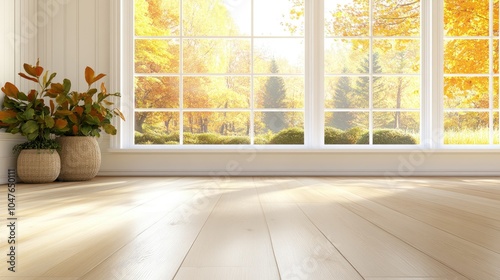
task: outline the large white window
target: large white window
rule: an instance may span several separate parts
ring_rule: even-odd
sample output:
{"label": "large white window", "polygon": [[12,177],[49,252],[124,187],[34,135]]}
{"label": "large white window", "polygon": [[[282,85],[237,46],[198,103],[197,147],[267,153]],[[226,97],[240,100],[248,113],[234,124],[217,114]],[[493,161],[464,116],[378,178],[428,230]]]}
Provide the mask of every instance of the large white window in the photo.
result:
{"label": "large white window", "polygon": [[224,0],[121,0],[124,7],[122,33],[122,92],[134,92],[124,97],[130,124],[122,130],[122,148],[170,148],[222,145],[256,145],[273,148],[292,145],[309,149],[324,149],[380,147],[405,147],[436,148],[454,145],[499,145],[499,9],[499,0],[450,1],[412,0]]}

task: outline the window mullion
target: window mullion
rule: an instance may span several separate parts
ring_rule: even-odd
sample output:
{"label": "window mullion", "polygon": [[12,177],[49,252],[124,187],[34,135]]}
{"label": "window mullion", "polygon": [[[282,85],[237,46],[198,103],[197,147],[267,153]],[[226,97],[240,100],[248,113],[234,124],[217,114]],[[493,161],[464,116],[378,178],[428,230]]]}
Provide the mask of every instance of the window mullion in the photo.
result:
{"label": "window mullion", "polygon": [[443,100],[444,94],[444,17],[444,1],[438,1],[426,0],[432,2],[429,5],[431,9],[432,20],[429,28],[432,28],[432,38],[430,44],[430,48],[432,60],[431,77],[431,90],[430,97],[431,119],[430,136],[432,140],[431,143],[431,148],[442,148],[444,144],[444,104]]}
{"label": "window mullion", "polygon": [[373,32],[373,15],[374,11],[373,6],[373,1],[371,0],[369,2],[369,59],[369,69],[368,73],[369,77],[369,107],[369,145],[373,145],[374,141],[373,142],[374,122],[374,115],[373,92],[373,81],[374,83],[373,74]]}
{"label": "window mullion", "polygon": [[432,78],[433,61],[434,63],[433,55],[435,55],[432,37],[432,14],[433,10],[431,6],[431,0],[423,0],[421,8],[421,77],[421,125],[420,123],[421,139],[423,148],[433,148],[435,143],[434,134],[432,133],[434,125],[433,122],[434,111],[432,109],[432,100],[434,91],[433,88]]}
{"label": "window mullion", "polygon": [[305,34],[306,48],[306,67],[305,71],[306,88],[305,121],[305,145],[314,148],[319,148],[323,145],[324,133],[324,54],[324,0],[316,0],[314,1],[306,1],[306,30]]}

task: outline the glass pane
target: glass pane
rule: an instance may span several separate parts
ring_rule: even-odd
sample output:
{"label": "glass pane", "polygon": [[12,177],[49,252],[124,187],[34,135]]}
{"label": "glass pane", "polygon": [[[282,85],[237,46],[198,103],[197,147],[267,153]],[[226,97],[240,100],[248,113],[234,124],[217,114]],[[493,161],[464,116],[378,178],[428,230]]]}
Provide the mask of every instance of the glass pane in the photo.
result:
{"label": "glass pane", "polygon": [[241,36],[250,34],[251,16],[251,0],[236,1],[228,0],[224,1],[202,0],[183,0],[183,32],[184,36]]}
{"label": "glass pane", "polygon": [[374,126],[375,130],[380,129],[392,129],[401,130],[407,133],[414,135],[419,133],[420,129],[420,112],[409,112],[393,111],[391,112],[374,112]]}
{"label": "glass pane", "polygon": [[325,77],[325,108],[336,108],[340,109],[345,108],[368,108],[369,104],[369,91],[365,90],[366,84],[368,81],[368,77],[351,77],[344,76],[340,77]]}
{"label": "glass pane", "polygon": [[134,81],[135,95],[135,108],[179,108],[179,77],[157,77],[153,76],[151,77],[136,77]]}
{"label": "glass pane", "polygon": [[179,112],[135,112],[135,144],[179,144]]}
{"label": "glass pane", "polygon": [[499,117],[499,112],[494,112],[493,115],[494,120],[493,121],[493,144],[500,144],[500,139],[499,124],[500,120]]}
{"label": "glass pane", "polygon": [[325,1],[325,36],[369,36],[370,27],[369,26],[369,0],[346,0],[344,1]]}
{"label": "glass pane", "polygon": [[499,45],[499,40],[493,40],[493,55],[494,59],[493,64],[494,72],[495,74],[499,74],[499,68],[500,64],[499,57],[500,52]]}
{"label": "glass pane", "polygon": [[380,40],[374,40],[373,69],[374,73],[396,73],[415,74],[420,72],[420,40],[407,40],[385,39]]}
{"label": "glass pane", "polygon": [[485,112],[450,112],[445,114],[444,126],[445,124],[444,143],[447,144],[489,144],[489,113]]}
{"label": "glass pane", "polygon": [[272,73],[295,74],[299,74],[304,73],[305,66],[305,56],[304,39],[297,39],[281,38],[279,39],[254,39],[254,66],[253,71],[256,73]]}
{"label": "glass pane", "polygon": [[463,1],[458,4],[456,0],[444,0],[444,24],[445,36],[489,36],[489,1],[485,0]]}
{"label": "glass pane", "polygon": [[489,40],[445,40],[445,50],[444,54],[445,64],[444,68],[445,74],[484,74],[489,73]]}
{"label": "glass pane", "polygon": [[304,9],[305,11],[304,1],[291,0],[254,0],[254,32],[255,36],[304,36]]}
{"label": "glass pane", "polygon": [[421,97],[420,94],[420,77],[409,77],[401,76],[399,77],[380,77],[380,83],[383,85],[382,90],[374,92],[373,102],[375,108],[395,109],[419,109]]}
{"label": "glass pane", "polygon": [[183,82],[183,88],[184,108],[248,108],[250,99],[250,77],[232,76],[206,76],[204,77],[184,77]]}
{"label": "glass pane", "polygon": [[500,26],[499,17],[499,11],[500,1],[496,0],[495,0],[493,6],[494,4],[494,11],[493,13],[494,17],[494,21],[493,32],[494,36],[499,36],[499,24]]}
{"label": "glass pane", "polygon": [[325,39],[325,73],[331,74],[356,73],[369,73],[369,40],[352,39]]}
{"label": "glass pane", "polygon": [[134,0],[134,20],[135,36],[174,36],[178,35],[179,25],[179,13],[180,15],[179,1],[158,1],[138,0]]}
{"label": "glass pane", "polygon": [[420,32],[420,1],[410,0],[397,1],[377,0],[373,0],[373,32],[374,36],[419,36]]}
{"label": "glass pane", "polygon": [[135,41],[135,56],[134,60],[136,73],[179,73],[179,51],[180,49],[178,40],[148,39],[139,39]]}
{"label": "glass pane", "polygon": [[499,79],[500,78],[497,77],[493,78],[494,83],[493,94],[493,106],[491,107],[495,108],[500,109],[500,105],[499,102],[500,102],[499,98],[500,92],[499,83]]}
{"label": "glass pane", "polygon": [[304,77],[272,76],[262,76],[254,79],[254,88],[255,106],[258,108],[281,108],[296,109],[304,107],[305,92]]}
{"label": "glass pane", "polygon": [[255,112],[255,144],[304,144],[304,116],[303,112],[283,112],[276,111],[272,112]]}
{"label": "glass pane", "polygon": [[250,126],[250,112],[184,112],[184,144],[250,144],[249,134]]}
{"label": "glass pane", "polygon": [[250,40],[244,39],[184,39],[183,44],[184,65],[183,68],[185,73],[228,73],[243,74],[250,73]]}
{"label": "glass pane", "polygon": [[[368,133],[369,123],[369,112],[325,112],[325,144],[357,144],[364,134]],[[368,143],[358,143],[360,144],[366,144]]]}
{"label": "glass pane", "polygon": [[444,95],[444,108],[489,108],[489,77],[445,77],[444,80],[445,84]]}

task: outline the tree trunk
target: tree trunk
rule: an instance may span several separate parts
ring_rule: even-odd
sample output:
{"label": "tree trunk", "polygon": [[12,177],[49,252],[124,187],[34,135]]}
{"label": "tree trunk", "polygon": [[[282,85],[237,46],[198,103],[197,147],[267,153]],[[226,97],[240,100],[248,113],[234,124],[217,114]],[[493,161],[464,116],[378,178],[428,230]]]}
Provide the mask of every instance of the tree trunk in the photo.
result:
{"label": "tree trunk", "polygon": [[142,126],[146,119],[147,115],[144,113],[139,113],[138,112],[137,117],[135,120],[135,131],[142,133],[143,133],[143,129]]}
{"label": "tree trunk", "polygon": [[398,81],[397,91],[396,102],[396,109],[399,111],[396,111],[395,116],[395,120],[394,127],[395,129],[399,129],[400,128],[401,118],[401,113],[399,110],[401,107],[401,103],[403,87],[403,78],[399,76]]}

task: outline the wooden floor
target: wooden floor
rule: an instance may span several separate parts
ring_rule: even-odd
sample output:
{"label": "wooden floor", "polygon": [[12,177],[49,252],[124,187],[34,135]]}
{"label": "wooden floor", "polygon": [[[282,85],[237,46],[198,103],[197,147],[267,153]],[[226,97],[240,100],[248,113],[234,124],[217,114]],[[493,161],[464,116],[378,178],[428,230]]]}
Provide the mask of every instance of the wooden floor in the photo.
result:
{"label": "wooden floor", "polygon": [[0,230],[0,279],[88,280],[138,279],[215,280],[318,279],[377,280],[456,279],[500,280],[500,178],[291,178],[287,177],[223,178],[125,178],[101,177],[88,182],[35,185],[17,185],[17,254],[16,273],[7,271],[7,223],[6,188],[2,186],[0,217],[3,224]]}

